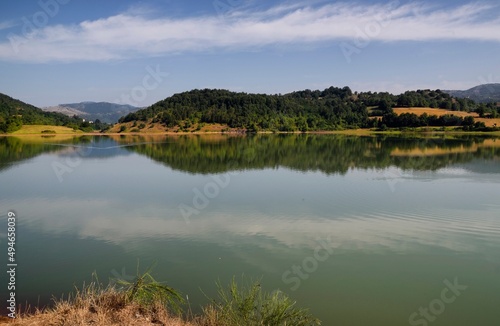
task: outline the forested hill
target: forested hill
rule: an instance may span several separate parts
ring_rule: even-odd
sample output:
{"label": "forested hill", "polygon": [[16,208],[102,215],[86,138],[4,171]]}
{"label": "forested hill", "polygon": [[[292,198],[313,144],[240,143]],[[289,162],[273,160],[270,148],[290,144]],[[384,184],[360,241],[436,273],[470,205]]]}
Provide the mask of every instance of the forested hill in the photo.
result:
{"label": "forested hill", "polygon": [[365,105],[359,101],[353,100],[351,90],[347,87],[342,89],[332,88],[321,92],[317,98],[300,93],[293,93],[285,95],[275,95],[236,93],[225,90],[196,90],[178,94],[157,103],[148,108],[128,115],[120,120],[124,122],[136,120],[160,122],[170,127],[184,123],[221,123],[233,128],[259,129],[287,131],[309,129],[319,129],[326,130],[335,129],[342,125],[364,127],[368,117]]}
{"label": "forested hill", "polygon": [[75,129],[88,130],[92,130],[91,126],[85,124],[81,119],[67,116],[60,113],[46,112],[41,109],[34,106],[0,93],[0,133],[9,133],[18,130],[24,125],[46,125],[67,126]]}
{"label": "forested hill", "polygon": [[445,92],[455,97],[462,98],[468,98],[475,101],[479,103],[500,102],[500,83],[491,83],[477,86],[467,90],[450,90]]}
{"label": "forested hill", "polygon": [[349,87],[338,88],[331,87],[322,91],[305,90],[282,95],[274,95],[237,93],[225,90],[209,89],[197,90],[176,94],[147,108],[128,115],[120,119],[121,123],[140,121],[144,123],[159,123],[168,128],[179,126],[185,130],[195,125],[217,123],[234,128],[240,128],[252,131],[264,130],[283,131],[332,130],[346,128],[359,128],[374,127],[380,120],[368,118],[372,115],[382,115],[391,113],[393,107],[431,107],[458,110],[475,110],[479,106],[474,102],[468,99],[456,99],[439,90],[426,90],[410,91],[400,95],[394,95],[387,93],[353,93]]}
{"label": "forested hill", "polygon": [[65,121],[69,119],[63,115],[44,112],[40,109],[32,105],[23,102],[0,93],[0,132],[11,132],[19,129],[24,124],[46,124],[61,125]]}

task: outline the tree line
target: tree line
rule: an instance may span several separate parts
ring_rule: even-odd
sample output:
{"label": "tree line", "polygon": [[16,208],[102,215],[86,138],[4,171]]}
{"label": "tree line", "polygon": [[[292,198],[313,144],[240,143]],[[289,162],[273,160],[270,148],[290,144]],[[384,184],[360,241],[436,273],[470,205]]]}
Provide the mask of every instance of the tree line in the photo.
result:
{"label": "tree line", "polygon": [[[496,117],[500,115],[499,109],[493,104],[478,104],[468,99],[457,99],[439,90],[425,90],[409,91],[399,95],[393,95],[389,93],[354,92],[348,87],[331,87],[321,91],[304,90],[282,95],[252,94],[213,89],[194,90],[177,94],[156,103],[147,108],[127,115],[119,120],[120,123],[136,121],[160,123],[169,128],[177,126],[188,128],[194,125],[216,123],[252,131],[266,130],[271,131],[307,131],[381,127],[384,123],[386,127],[404,127],[408,125],[407,118],[401,119],[394,117],[393,107],[431,107],[461,111],[480,111],[482,115]],[[450,118],[433,118],[425,117],[429,122],[422,120],[418,123],[412,121],[411,126],[430,126],[443,121],[448,125],[469,127],[471,121],[449,122]],[[384,122],[371,118],[371,116],[384,116]],[[473,122],[472,126],[480,127]]]}
{"label": "tree line", "polygon": [[[480,117],[495,118],[500,116],[500,108],[494,103],[476,103],[469,99],[455,98],[440,90],[426,90],[408,91],[397,96],[386,92],[352,92],[349,87],[330,87],[322,91],[303,90],[282,95],[252,94],[213,89],[194,90],[177,94],[156,103],[145,109],[126,115],[118,121],[122,123],[134,121],[145,127],[146,123],[160,123],[169,128],[178,126],[185,130],[195,125],[199,128],[204,124],[218,123],[232,128],[243,129],[251,132],[264,131],[309,131],[363,128],[398,128],[432,126],[452,126],[461,127],[465,130],[491,130],[469,118],[405,115],[396,116],[393,111],[393,107],[431,107],[458,111],[477,112]],[[93,125],[76,116],[70,117],[59,113],[47,112],[0,93],[0,132],[7,133],[15,131],[26,125],[34,124],[64,126],[85,131],[100,130],[107,130],[110,126],[97,120]]]}

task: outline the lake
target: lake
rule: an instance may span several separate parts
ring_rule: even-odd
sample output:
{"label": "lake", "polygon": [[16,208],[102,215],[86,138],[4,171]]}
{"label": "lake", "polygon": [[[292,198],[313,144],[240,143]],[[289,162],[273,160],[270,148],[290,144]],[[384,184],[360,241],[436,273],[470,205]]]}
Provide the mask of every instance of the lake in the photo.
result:
{"label": "lake", "polygon": [[[0,189],[2,262],[6,262],[7,211],[12,210],[17,214],[17,301],[21,303],[44,305],[90,280],[94,270],[103,284],[114,278],[132,279],[139,263],[140,271],[157,262],[153,275],[188,296],[192,311],[197,312],[216,292],[216,281],[226,284],[233,278],[260,280],[267,291],[281,290],[322,320],[324,325],[498,325],[500,293],[500,139],[468,136],[423,138],[387,136],[303,135],[108,136],[0,138]],[[7,279],[2,272],[2,301]]]}

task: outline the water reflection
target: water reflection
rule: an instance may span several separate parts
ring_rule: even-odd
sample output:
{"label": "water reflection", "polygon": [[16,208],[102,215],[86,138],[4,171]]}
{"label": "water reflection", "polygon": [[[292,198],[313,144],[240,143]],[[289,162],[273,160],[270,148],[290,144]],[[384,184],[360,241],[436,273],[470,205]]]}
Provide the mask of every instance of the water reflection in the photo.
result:
{"label": "water reflection", "polygon": [[[264,278],[270,289],[292,290],[282,279],[283,273],[312,254],[321,239],[328,239],[333,253],[293,295],[302,305],[309,307],[328,325],[365,325],[374,320],[384,325],[406,324],[410,313],[434,297],[433,284],[442,284],[443,279],[458,276],[485,300],[466,295],[453,307],[460,312],[448,314],[457,318],[442,325],[469,325],[473,315],[483,325],[494,319],[495,309],[481,302],[498,302],[498,254],[500,246],[500,191],[500,140],[469,136],[449,138],[356,137],[329,135],[267,135],[247,136],[213,135],[208,136],[96,137],[57,139],[36,139],[0,138],[0,183],[9,186],[0,188],[0,206],[16,209],[19,216],[19,250],[24,257],[18,298],[36,304],[39,294],[48,304],[51,294],[59,295],[82,283],[96,269],[104,280],[126,267],[126,272],[134,271],[138,257],[145,265],[154,260],[159,260],[158,275],[190,296],[193,306],[207,302],[199,288],[207,293],[217,279],[224,281],[241,274]],[[195,207],[193,199],[218,177],[225,182],[203,207]],[[72,168],[59,181],[53,169],[55,162]],[[198,209],[187,222],[179,207],[183,204]]]}
{"label": "water reflection", "polygon": [[76,137],[61,141],[41,141],[35,142],[12,137],[0,138],[0,160],[3,168],[14,162],[31,158],[46,152],[56,152],[62,155],[71,155],[80,152],[81,156],[92,158],[106,158],[131,152],[146,156],[175,170],[201,174],[222,173],[231,170],[262,169],[284,167],[299,171],[320,171],[327,174],[344,174],[351,168],[362,169],[396,167],[406,170],[436,170],[452,164],[465,163],[477,159],[497,160],[500,156],[500,139],[471,136],[433,138],[376,137],[364,137],[333,135],[308,135],[265,135],[243,136],[221,135],[193,136],[116,136]]}

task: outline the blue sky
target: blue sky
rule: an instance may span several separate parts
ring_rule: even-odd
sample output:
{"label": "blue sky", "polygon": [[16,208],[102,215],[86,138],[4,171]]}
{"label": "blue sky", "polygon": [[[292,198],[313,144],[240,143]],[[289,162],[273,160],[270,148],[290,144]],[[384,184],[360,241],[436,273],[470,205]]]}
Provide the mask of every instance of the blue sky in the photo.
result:
{"label": "blue sky", "polygon": [[283,93],[304,89],[322,89],[332,86],[348,86],[357,91],[389,91],[397,94],[409,89],[466,89],[483,83],[500,82],[500,4],[495,1],[386,1],[364,0],[352,2],[333,1],[181,0],[108,1],[86,0],[42,0],[38,1],[3,1],[0,5],[0,92],[40,107],[80,101],[106,101],[146,106],[176,93],[197,88],[222,88],[237,91],[265,93]]}

